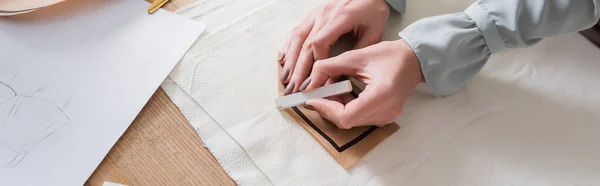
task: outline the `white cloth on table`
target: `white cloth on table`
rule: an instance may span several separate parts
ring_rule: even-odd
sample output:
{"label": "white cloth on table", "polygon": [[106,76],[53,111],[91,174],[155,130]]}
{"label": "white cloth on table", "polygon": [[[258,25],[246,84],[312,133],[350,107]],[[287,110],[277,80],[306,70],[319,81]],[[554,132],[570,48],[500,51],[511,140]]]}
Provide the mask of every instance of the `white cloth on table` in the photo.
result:
{"label": "white cloth on table", "polygon": [[[345,170],[298,124],[288,115],[275,109],[273,101],[277,96],[277,84],[276,53],[291,28],[303,19],[311,9],[323,2],[315,0],[202,0],[196,4],[181,10],[180,14],[202,21],[208,26],[206,32],[189,51],[170,75],[171,80],[164,83],[163,88],[193,126],[228,174],[240,185],[270,184],[283,185],[389,185],[401,183],[411,185],[600,185],[600,134],[600,83],[600,51],[578,34],[569,34],[547,39],[530,48],[504,51],[492,57],[481,72],[465,87],[453,95],[443,98],[435,98],[421,85],[407,100],[403,115],[397,121],[401,129],[376,147],[350,170]],[[408,1],[406,14],[402,16],[395,15],[390,18],[390,25],[385,34],[385,40],[397,39],[396,33],[410,23],[422,17],[464,10],[472,1],[424,0],[420,1]]]}

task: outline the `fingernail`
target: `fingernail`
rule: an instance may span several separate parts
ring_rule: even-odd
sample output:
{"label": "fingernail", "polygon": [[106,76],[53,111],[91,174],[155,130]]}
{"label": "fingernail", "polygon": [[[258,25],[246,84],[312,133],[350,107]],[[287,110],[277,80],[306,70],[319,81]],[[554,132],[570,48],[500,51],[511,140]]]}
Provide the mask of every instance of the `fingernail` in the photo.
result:
{"label": "fingernail", "polygon": [[313,110],[314,111],[315,110],[313,106],[306,104],[304,104],[304,107],[309,110]]}
{"label": "fingernail", "polygon": [[295,83],[293,82],[292,82],[288,84],[284,91],[284,95],[287,95],[292,93],[295,87]]}
{"label": "fingernail", "polygon": [[312,79],[311,77],[310,77],[306,79],[301,85],[299,89],[301,91],[305,90],[307,88],[310,83]]}
{"label": "fingernail", "polygon": [[280,62],[282,61],[285,56],[285,53],[278,52],[278,57],[277,61]]}
{"label": "fingernail", "polygon": [[290,70],[289,69],[285,69],[281,75],[280,80],[283,81],[287,80],[290,73]]}

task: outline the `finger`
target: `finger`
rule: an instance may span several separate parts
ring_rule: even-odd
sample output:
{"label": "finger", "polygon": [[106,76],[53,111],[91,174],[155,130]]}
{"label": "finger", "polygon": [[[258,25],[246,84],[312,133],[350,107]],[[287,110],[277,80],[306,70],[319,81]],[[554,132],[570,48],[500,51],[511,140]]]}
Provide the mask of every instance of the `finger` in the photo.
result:
{"label": "finger", "polygon": [[[299,89],[301,91],[305,91],[308,86],[311,82],[312,81],[309,76],[309,78],[306,79],[301,85]],[[329,78],[324,85],[329,85],[334,83],[339,82],[340,77],[331,77],[333,78]]]}
{"label": "finger", "polygon": [[300,54],[293,71],[291,75],[290,83],[293,82],[295,86],[293,89],[292,93],[296,93],[301,86],[301,85],[308,76],[310,72],[314,62],[313,50],[313,46],[310,38],[314,37],[319,31],[323,26],[323,22],[320,18],[316,18],[314,25],[306,41],[302,47]]}
{"label": "finger", "polygon": [[300,56],[297,62],[293,72],[291,76],[290,82],[294,82],[297,86],[293,89],[293,93],[297,92],[301,85],[305,80],[308,76],[314,63],[312,49],[309,47],[308,47],[301,49],[301,51]]}
{"label": "finger", "polygon": [[313,108],[316,111],[323,117],[335,124],[339,128],[343,129],[347,129],[351,128],[352,123],[348,123],[348,122],[344,117],[344,105],[338,102],[321,98],[319,99],[313,99],[306,102],[306,104]]}
{"label": "finger", "polygon": [[337,77],[331,77],[326,81],[325,85],[329,85],[340,81],[338,80],[341,78]]}
{"label": "finger", "polygon": [[378,118],[377,112],[381,112],[381,110],[376,108],[382,105],[387,101],[385,97],[379,95],[379,91],[372,91],[375,90],[371,87],[369,87],[359,94],[358,98],[352,99],[348,99],[350,100],[345,106],[346,111],[353,122],[351,127],[381,124],[376,122],[382,118]]}
{"label": "finger", "polygon": [[367,89],[360,94],[358,98],[354,99],[349,97],[344,98],[349,102],[345,104],[336,101],[325,99],[313,99],[305,103],[315,109],[319,114],[335,124],[340,128],[347,129],[358,126],[362,126],[378,124],[383,124],[375,122],[381,120],[377,116],[376,112],[381,111],[376,107],[382,104],[382,101],[386,101],[382,96],[378,96],[377,92],[368,87]]}
{"label": "finger", "polygon": [[330,47],[343,35],[351,31],[353,27],[351,23],[351,19],[347,16],[343,15],[338,15],[326,24],[324,26],[319,32],[312,40],[314,47],[314,55],[316,60],[320,60],[328,58],[330,51]]}
{"label": "finger", "polygon": [[383,33],[375,31],[378,29],[370,28],[366,28],[361,34],[358,38],[359,38],[353,49],[359,49],[364,48],[371,45],[375,44],[381,41],[382,34]]}
{"label": "finger", "polygon": [[[343,104],[345,104],[349,101],[346,101],[346,95],[348,94],[342,94],[344,95],[340,95],[328,97],[326,98],[332,100],[339,102]],[[325,85],[329,85],[340,81],[338,80],[342,78],[340,77],[336,77],[334,78],[330,78],[326,81]]]}
{"label": "finger", "polygon": [[310,77],[304,83],[308,84],[304,90],[309,91],[322,86],[331,78],[336,78],[343,75],[347,75],[351,76],[356,74],[360,67],[360,58],[352,53],[353,52],[349,52],[338,56],[323,60],[317,61],[314,65]]}
{"label": "finger", "polygon": [[283,46],[278,53],[277,60],[280,65],[283,65],[285,61],[284,58],[285,60],[286,53],[290,46],[291,42],[291,37],[287,39]]}
{"label": "finger", "polygon": [[281,64],[283,65],[285,61],[287,52],[289,51],[290,47],[295,35],[297,35],[293,32],[295,32],[303,25],[310,25],[314,17],[310,13],[307,17],[302,20],[300,24],[293,29],[292,30],[292,34],[289,36],[288,37],[281,48],[279,49],[278,54],[277,61]]}
{"label": "finger", "polygon": [[341,101],[341,103],[346,104],[354,100],[355,99],[357,99],[349,93],[350,94],[346,94],[340,95]]}
{"label": "finger", "polygon": [[284,67],[280,76],[280,80],[284,83],[288,83],[292,73],[293,72],[300,53],[300,51],[304,42],[308,36],[311,30],[314,25],[314,18],[308,21],[308,22],[297,27],[292,31],[292,37],[290,45],[288,51],[286,52],[285,59]]}
{"label": "finger", "polygon": [[335,96],[331,96],[324,99],[327,99],[333,101],[339,102],[340,103],[345,104],[344,99],[342,96],[343,95],[337,95]]}
{"label": "finger", "polygon": [[344,95],[340,95],[328,97],[325,99],[327,99],[341,103],[345,105],[346,104],[351,101],[355,99],[351,94],[342,94]]}

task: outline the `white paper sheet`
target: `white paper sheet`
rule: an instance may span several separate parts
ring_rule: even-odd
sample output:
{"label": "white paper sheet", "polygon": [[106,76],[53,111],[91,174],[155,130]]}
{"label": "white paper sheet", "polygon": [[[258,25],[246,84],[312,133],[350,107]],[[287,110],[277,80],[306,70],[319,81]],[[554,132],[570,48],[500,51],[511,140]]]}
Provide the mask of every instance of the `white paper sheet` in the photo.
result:
{"label": "white paper sheet", "polygon": [[[210,140],[206,144],[233,179],[241,185],[269,181],[277,185],[600,185],[600,149],[598,144],[600,127],[600,87],[598,83],[600,66],[598,49],[576,33],[549,38],[530,48],[509,50],[495,55],[481,72],[464,88],[452,96],[437,98],[423,92],[422,85],[409,97],[398,123],[402,128],[371,151],[353,169],[345,170],[301,127],[287,114],[276,111],[272,104],[277,95],[276,53],[289,32],[311,9],[324,1],[312,0],[205,0],[196,6],[187,8],[180,13],[210,24],[211,30],[202,39],[203,45],[193,46],[170,76],[175,81],[164,88],[174,102],[189,120],[203,140]],[[386,40],[397,39],[397,31],[421,17],[461,11],[470,4],[471,0],[423,0],[407,2],[407,13],[402,16],[393,15],[385,35]],[[257,3],[262,6],[246,6]]]}
{"label": "white paper sheet", "polygon": [[89,0],[85,1],[69,1],[28,14],[0,19],[0,185],[82,185],[129,125],[166,76],[204,29],[204,25],[162,10],[152,15],[145,13],[149,4],[140,0],[120,1]]}

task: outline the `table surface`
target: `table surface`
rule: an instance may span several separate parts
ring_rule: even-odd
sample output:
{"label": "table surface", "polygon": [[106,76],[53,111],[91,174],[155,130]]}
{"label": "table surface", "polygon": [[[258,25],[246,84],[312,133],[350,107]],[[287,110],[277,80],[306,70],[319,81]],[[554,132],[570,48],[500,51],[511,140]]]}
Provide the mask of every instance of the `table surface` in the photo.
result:
{"label": "table surface", "polygon": [[[131,185],[236,185],[226,173],[209,151],[205,148],[203,143],[192,127],[160,87],[154,94],[144,108],[87,181],[84,185],[101,185],[107,181]],[[172,0],[162,8],[172,11],[198,0]],[[600,42],[600,23],[595,27],[582,33],[589,38],[595,38]],[[154,0],[145,0],[150,2]]]}
{"label": "table surface", "polygon": [[[101,185],[106,181],[131,185],[235,185],[234,181],[230,178],[203,143],[192,127],[162,89],[160,87],[154,94],[127,130],[118,141],[85,184],[91,186]],[[172,0],[163,7],[171,11],[197,0]]]}

